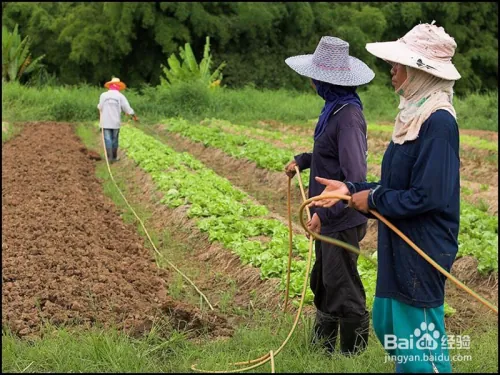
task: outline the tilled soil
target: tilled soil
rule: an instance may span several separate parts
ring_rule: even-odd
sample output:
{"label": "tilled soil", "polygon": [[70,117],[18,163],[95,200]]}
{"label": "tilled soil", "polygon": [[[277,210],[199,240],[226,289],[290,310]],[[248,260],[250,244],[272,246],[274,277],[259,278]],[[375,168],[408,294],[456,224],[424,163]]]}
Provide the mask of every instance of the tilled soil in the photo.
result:
{"label": "tilled soil", "polygon": [[111,201],[104,196],[102,188],[95,175],[95,155],[85,149],[69,124],[53,123],[27,123],[20,135],[2,146],[2,324],[20,336],[37,335],[44,320],[57,325],[113,325],[132,334],[148,331],[154,322],[167,320],[174,328],[201,329],[212,331],[227,330],[225,320],[213,314],[201,313],[198,309],[172,300],[166,293],[170,272],[157,267],[154,259],[133,226],[124,224]]}

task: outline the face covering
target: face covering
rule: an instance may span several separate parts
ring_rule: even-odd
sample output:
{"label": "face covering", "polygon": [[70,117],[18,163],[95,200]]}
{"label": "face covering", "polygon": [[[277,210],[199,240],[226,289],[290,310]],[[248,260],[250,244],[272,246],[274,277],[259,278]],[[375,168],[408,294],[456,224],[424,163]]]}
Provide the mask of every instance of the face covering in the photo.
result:
{"label": "face covering", "polygon": [[453,88],[455,81],[445,80],[427,73],[421,70],[406,66],[407,74],[407,80],[395,91],[400,97],[399,112],[395,120],[395,124],[392,137],[393,142],[397,144],[402,144],[407,141],[415,140],[418,136],[422,124],[429,118],[431,114],[440,109],[448,110],[456,120],[456,113],[452,104],[453,96]]}
{"label": "face covering", "polygon": [[120,90],[120,86],[116,84],[110,84],[109,86],[109,90],[115,90],[119,91]]}
{"label": "face covering", "polygon": [[326,82],[319,81],[312,79],[313,82],[316,88],[317,94],[325,100],[325,104],[320,115],[318,122],[315,129],[314,136],[315,141],[324,132],[328,123],[328,120],[337,105],[352,104],[359,106],[362,110],[363,108],[361,101],[356,91],[356,87],[334,85]]}

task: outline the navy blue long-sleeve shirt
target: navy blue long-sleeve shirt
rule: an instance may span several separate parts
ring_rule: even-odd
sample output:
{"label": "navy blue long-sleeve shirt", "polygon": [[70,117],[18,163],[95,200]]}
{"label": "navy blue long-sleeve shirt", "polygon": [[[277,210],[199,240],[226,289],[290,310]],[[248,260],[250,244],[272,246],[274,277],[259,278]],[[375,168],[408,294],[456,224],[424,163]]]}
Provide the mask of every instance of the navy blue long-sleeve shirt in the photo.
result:
{"label": "navy blue long-sleeve shirt", "polygon": [[[367,125],[361,109],[357,105],[348,104],[344,108],[340,105],[335,108],[333,113],[338,112],[330,116],[326,129],[315,141],[312,153],[305,153],[294,156],[300,171],[310,167],[309,197],[320,195],[325,187],[315,180],[316,176],[343,181],[346,180],[359,182],[366,181],[367,165],[366,159],[367,153],[367,139],[366,135]],[[312,208],[311,214],[317,213],[321,222],[321,233],[325,234],[339,232],[367,222],[367,218],[356,210],[347,207],[342,202],[330,208]]]}
{"label": "navy blue long-sleeve shirt", "polygon": [[[445,110],[437,110],[422,125],[417,139],[400,145],[391,142],[383,157],[380,183],[347,183],[351,194],[364,190],[371,190],[368,200],[370,209],[376,210],[390,221],[422,250],[449,272],[458,252],[458,238],[460,215],[460,182],[459,135],[458,126],[453,116]],[[378,264],[376,297],[393,298],[413,306],[433,308],[444,304],[444,289],[446,277],[440,273],[395,233],[383,223],[378,222]]]}

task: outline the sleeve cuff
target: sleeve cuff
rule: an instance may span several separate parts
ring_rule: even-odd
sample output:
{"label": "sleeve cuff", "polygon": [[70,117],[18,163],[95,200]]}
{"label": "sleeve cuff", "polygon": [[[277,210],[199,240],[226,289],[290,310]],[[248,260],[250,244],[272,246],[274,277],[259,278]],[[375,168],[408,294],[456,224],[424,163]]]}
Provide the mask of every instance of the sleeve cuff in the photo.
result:
{"label": "sleeve cuff", "polygon": [[302,158],[302,154],[298,154],[300,155],[295,155],[294,157],[295,163],[296,161],[297,166],[301,172],[304,169],[301,164]]}
{"label": "sleeve cuff", "polygon": [[382,186],[380,185],[379,185],[374,188],[370,189],[370,191],[368,197],[368,205],[370,209],[376,209],[376,202],[375,204],[376,198],[376,194],[377,190]]}
{"label": "sleeve cuff", "polygon": [[356,189],[353,183],[349,181],[344,181],[344,182],[346,185],[349,191],[350,195],[354,195],[352,194],[356,193]]}

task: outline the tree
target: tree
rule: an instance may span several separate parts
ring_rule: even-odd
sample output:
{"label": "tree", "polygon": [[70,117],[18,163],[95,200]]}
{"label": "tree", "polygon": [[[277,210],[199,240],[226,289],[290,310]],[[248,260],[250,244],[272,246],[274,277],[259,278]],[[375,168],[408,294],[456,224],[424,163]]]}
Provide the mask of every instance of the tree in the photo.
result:
{"label": "tree", "polygon": [[225,61],[224,84],[231,87],[240,87],[251,83],[260,88],[281,88],[310,89],[306,80],[289,69],[283,61],[289,56],[313,53],[320,38],[325,35],[336,36],[349,42],[351,54],[367,63],[376,73],[376,79],[389,86],[387,65],[367,52],[364,45],[369,42],[396,40],[405,34],[416,24],[435,21],[454,37],[458,46],[453,60],[462,76],[454,88],[459,95],[472,91],[496,90],[498,86],[498,46],[497,25],[498,4],[494,2],[418,2],[372,2],[368,3],[342,2],[133,2],[127,3],[99,2],[9,2],[7,6],[3,3],[2,24],[11,30],[18,23],[21,36],[30,35],[32,53],[36,56],[46,54],[44,61],[48,74],[56,74],[61,83],[84,83],[101,84],[116,74],[133,88],[142,84],[157,85],[164,74],[161,65],[170,55],[179,51],[179,47],[188,43],[196,56],[203,54],[206,36],[210,36],[210,47],[215,67]]}
{"label": "tree", "polygon": [[44,57],[44,55],[33,59],[29,50],[30,48],[30,39],[27,35],[22,41],[18,31],[18,25],[16,24],[13,32],[9,32],[6,26],[2,26],[2,81],[19,81],[22,77],[35,71],[42,66],[41,61]]}
{"label": "tree", "polygon": [[160,77],[161,84],[167,86],[180,82],[200,81],[204,85],[208,87],[214,87],[219,86],[222,79],[222,70],[226,64],[224,62],[220,64],[214,72],[210,74],[210,70],[212,63],[212,57],[210,53],[210,40],[207,36],[203,57],[199,64],[197,62],[193,52],[189,43],[186,43],[184,48],[180,47],[180,56],[182,64],[173,53],[168,59],[169,68],[162,65],[163,73],[165,77]]}

